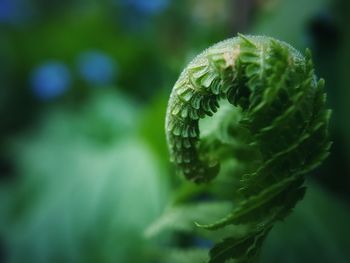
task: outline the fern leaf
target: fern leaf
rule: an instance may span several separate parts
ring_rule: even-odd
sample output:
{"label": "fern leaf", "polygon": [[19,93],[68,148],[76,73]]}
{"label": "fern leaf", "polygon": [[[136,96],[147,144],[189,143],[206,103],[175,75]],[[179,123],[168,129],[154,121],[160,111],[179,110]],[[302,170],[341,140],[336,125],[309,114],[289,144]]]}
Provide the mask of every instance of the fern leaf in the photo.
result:
{"label": "fern leaf", "polygon": [[[331,112],[326,107],[326,99],[323,80],[317,80],[309,50],[304,56],[287,43],[269,37],[257,36],[245,36],[240,34],[236,37],[219,43],[208,49],[194,59],[182,73],[175,85],[169,100],[166,118],[166,133],[171,158],[181,173],[189,180],[199,184],[209,184],[220,172],[220,168],[228,158],[235,160],[242,168],[239,174],[232,169],[232,175],[240,184],[232,185],[232,192],[239,193],[239,200],[227,200],[233,202],[233,210],[212,223],[195,223],[200,228],[215,231],[228,227],[245,225],[248,230],[242,236],[233,234],[213,247],[210,253],[211,262],[223,262],[232,258],[239,262],[252,262],[257,259],[261,245],[267,234],[276,221],[284,219],[304,196],[305,190],[303,186],[305,174],[318,166],[328,156],[330,147],[328,127]],[[210,131],[200,130],[199,121],[204,118],[213,116],[217,119]],[[223,100],[227,101],[233,110],[225,115],[217,113],[220,106],[226,105]],[[199,212],[190,217],[197,222],[209,222],[209,218],[200,219]]]}

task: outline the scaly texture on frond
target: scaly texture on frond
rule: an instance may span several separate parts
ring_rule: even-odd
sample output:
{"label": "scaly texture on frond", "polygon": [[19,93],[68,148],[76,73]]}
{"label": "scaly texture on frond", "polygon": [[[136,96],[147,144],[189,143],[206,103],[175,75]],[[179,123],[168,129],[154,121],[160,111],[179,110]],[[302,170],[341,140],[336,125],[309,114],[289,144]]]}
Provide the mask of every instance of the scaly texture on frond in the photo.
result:
{"label": "scaly texture on frond", "polygon": [[[231,174],[239,179],[241,185],[231,190],[240,193],[240,199],[234,203],[233,211],[215,223],[195,222],[202,229],[215,230],[231,225],[249,225],[245,235],[227,237],[213,247],[210,252],[210,262],[224,262],[229,259],[234,259],[238,262],[253,262],[257,260],[262,242],[276,221],[285,218],[291,211],[297,202],[302,199],[305,191],[303,184],[305,174],[316,167],[327,157],[330,146],[328,135],[328,124],[331,111],[325,108],[326,97],[323,89],[324,80],[318,80],[314,72],[310,52],[306,51],[305,56],[286,43],[269,37],[239,35],[239,36],[219,43],[211,47],[195,58],[185,69],[176,83],[171,94],[167,110],[166,123],[167,140],[172,160],[187,179],[197,183],[208,183],[218,175],[222,159],[233,158],[244,164],[245,170],[243,174]],[[199,120],[215,114],[224,101],[228,101],[234,111],[220,116],[218,129],[213,131],[207,136],[200,138]],[[241,151],[237,151],[238,144]]]}

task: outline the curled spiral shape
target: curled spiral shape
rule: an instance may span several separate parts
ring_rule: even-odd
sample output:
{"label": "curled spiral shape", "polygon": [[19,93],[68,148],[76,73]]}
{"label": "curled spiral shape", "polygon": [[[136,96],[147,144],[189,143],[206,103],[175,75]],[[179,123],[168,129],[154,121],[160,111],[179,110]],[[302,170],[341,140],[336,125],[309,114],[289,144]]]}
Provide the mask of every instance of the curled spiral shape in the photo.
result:
{"label": "curled spiral shape", "polygon": [[[305,56],[286,43],[266,36],[240,36],[223,41],[209,48],[195,58],[182,72],[171,93],[166,116],[166,133],[171,159],[186,178],[196,183],[207,183],[218,175],[222,159],[231,158],[238,160],[246,165],[245,173],[237,175],[241,183],[239,189],[231,189],[242,193],[242,197],[234,211],[217,222],[198,226],[207,229],[214,230],[229,224],[256,224],[244,237],[226,239],[211,250],[212,262],[222,262],[228,257],[224,248],[247,244],[244,257],[239,253],[239,258],[252,258],[256,256],[260,244],[271,228],[274,221],[284,218],[302,197],[305,190],[302,186],[304,180],[303,175],[317,166],[326,158],[331,144],[328,138],[328,124],[331,111],[325,108],[326,98],[323,88],[325,82],[316,78],[309,50]],[[200,120],[208,116],[213,116],[221,105],[228,109],[218,117],[218,123],[212,131],[200,139]]]}

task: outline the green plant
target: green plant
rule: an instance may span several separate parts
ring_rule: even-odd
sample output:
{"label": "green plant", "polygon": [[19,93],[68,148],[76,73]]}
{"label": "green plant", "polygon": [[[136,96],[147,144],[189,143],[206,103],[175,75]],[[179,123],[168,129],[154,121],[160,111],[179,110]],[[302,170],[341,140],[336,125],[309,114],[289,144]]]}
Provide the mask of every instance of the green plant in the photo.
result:
{"label": "green plant", "polygon": [[[206,224],[196,223],[199,228],[210,230],[227,229],[225,237],[210,250],[210,262],[224,262],[233,258],[238,262],[254,262],[258,260],[260,249],[264,240],[276,221],[284,219],[292,210],[296,203],[303,198],[305,192],[304,175],[320,164],[326,157],[331,144],[328,139],[328,126],[330,111],[325,106],[326,97],[323,89],[324,81],[315,76],[310,52],[306,51],[306,57],[286,43],[269,37],[240,35],[219,43],[211,47],[195,58],[182,73],[174,87],[168,105],[166,123],[167,140],[172,160],[183,175],[189,180],[198,184],[213,185],[213,180],[220,171],[220,166],[225,167],[221,173],[228,175],[231,195],[233,203],[233,211],[215,222]],[[220,108],[219,113],[209,122],[200,120],[207,116],[212,116]],[[240,231],[232,231],[229,225],[244,226]]]}

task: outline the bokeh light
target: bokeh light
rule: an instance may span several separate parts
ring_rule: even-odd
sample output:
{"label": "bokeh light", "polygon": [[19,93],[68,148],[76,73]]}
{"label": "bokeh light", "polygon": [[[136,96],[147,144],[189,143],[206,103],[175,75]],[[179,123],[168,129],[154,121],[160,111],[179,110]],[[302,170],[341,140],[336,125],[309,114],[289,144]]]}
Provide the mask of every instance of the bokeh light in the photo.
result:
{"label": "bokeh light", "polygon": [[100,51],[87,51],[80,54],[78,58],[78,69],[81,76],[86,82],[92,86],[97,86],[99,87],[113,84],[113,83],[116,78],[117,71],[116,62],[110,57],[106,54]]}
{"label": "bokeh light", "polygon": [[50,61],[42,64],[33,70],[30,81],[32,90],[34,95],[38,98],[42,100],[49,100],[58,97],[62,95],[70,88],[71,82],[71,78],[69,70],[65,64],[61,62],[54,61]]}
{"label": "bokeh light", "polygon": [[146,0],[121,0],[116,2],[127,8],[130,8],[142,14],[146,14],[150,15],[158,13],[162,11],[169,5],[170,1],[171,0],[150,0],[152,1]]}

